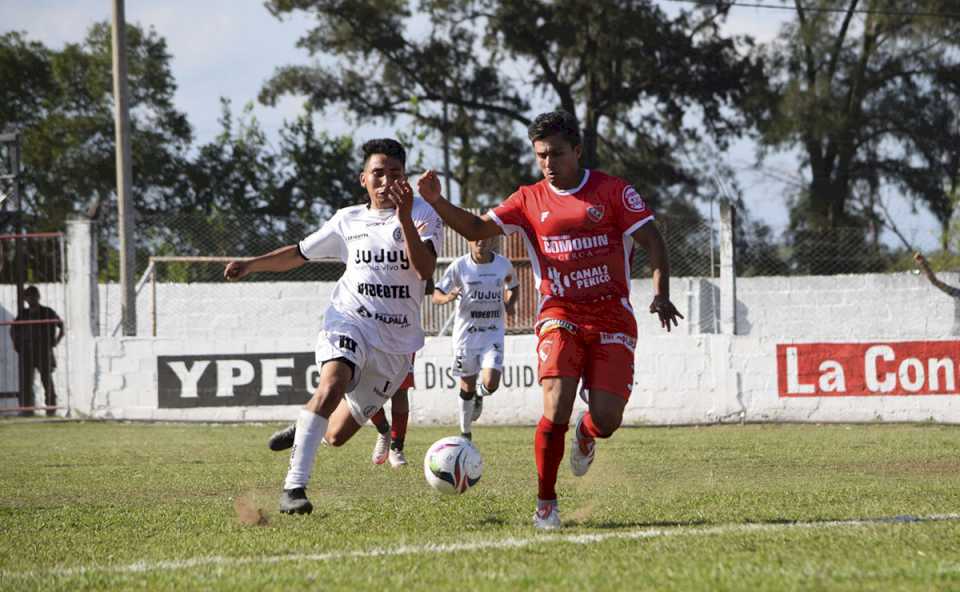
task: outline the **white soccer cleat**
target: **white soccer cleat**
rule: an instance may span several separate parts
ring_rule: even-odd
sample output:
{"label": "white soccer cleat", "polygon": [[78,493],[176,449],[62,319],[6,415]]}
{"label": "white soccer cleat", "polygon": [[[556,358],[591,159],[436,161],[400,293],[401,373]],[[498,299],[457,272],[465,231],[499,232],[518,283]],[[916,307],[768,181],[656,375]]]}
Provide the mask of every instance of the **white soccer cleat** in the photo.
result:
{"label": "white soccer cleat", "polygon": [[386,432],[386,433],[378,435],[373,451],[371,459],[373,464],[380,465],[384,463],[387,459],[390,451],[391,437],[390,432]]}
{"label": "white soccer cleat", "polygon": [[573,437],[571,439],[571,445],[570,464],[573,475],[579,477],[585,475],[589,469],[595,457],[595,439],[593,438],[582,436],[580,432],[580,426],[587,411],[582,411],[579,416],[575,426]]}
{"label": "white soccer cleat", "polygon": [[393,468],[397,468],[402,467],[408,465],[403,450],[391,449],[389,452],[389,460],[390,464]]}
{"label": "white soccer cleat", "polygon": [[562,526],[559,515],[558,506],[556,503],[548,503],[544,504],[538,504],[539,507],[533,516],[534,527],[543,530],[551,530],[558,529]]}

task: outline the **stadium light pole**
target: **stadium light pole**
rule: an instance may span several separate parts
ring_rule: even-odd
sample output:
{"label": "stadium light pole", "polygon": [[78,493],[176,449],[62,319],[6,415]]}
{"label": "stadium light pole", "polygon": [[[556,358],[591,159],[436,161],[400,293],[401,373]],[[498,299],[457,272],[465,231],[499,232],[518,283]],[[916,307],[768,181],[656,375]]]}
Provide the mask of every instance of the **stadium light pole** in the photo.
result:
{"label": "stadium light pole", "polygon": [[136,297],[134,281],[135,251],[133,239],[133,222],[135,211],[132,202],[132,166],[130,153],[126,34],[125,27],[124,0],[113,0],[112,43],[113,80],[115,103],[116,170],[117,178],[117,186],[120,277],[121,290],[123,297],[121,308],[123,334],[127,336],[136,335]]}

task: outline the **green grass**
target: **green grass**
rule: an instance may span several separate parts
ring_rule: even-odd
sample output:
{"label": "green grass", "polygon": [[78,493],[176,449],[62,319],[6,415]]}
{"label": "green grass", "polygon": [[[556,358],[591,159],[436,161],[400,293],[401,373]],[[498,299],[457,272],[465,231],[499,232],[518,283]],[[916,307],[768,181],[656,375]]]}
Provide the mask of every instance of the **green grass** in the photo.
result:
{"label": "green grass", "polygon": [[[732,426],[701,428],[630,428],[599,444],[597,459],[586,478],[574,479],[563,465],[559,485],[564,530],[546,535],[530,527],[536,489],[531,428],[477,428],[474,433],[485,460],[484,477],[475,489],[458,498],[435,495],[424,483],[419,460],[428,445],[452,430],[412,426],[406,447],[413,464],[402,471],[369,464],[374,431],[364,430],[342,449],[321,448],[309,493],[317,509],[311,517],[282,516],[274,510],[288,455],[268,452],[264,438],[278,426],[0,421],[0,590],[167,589],[256,590],[276,589],[493,590],[863,590],[960,589],[960,521],[829,524],[830,520],[960,513],[960,428],[941,426]],[[228,558],[235,562],[171,563],[212,557]],[[452,544],[474,544],[474,549],[449,550]],[[255,524],[260,509],[267,524]],[[572,538],[597,533],[597,539]]]}

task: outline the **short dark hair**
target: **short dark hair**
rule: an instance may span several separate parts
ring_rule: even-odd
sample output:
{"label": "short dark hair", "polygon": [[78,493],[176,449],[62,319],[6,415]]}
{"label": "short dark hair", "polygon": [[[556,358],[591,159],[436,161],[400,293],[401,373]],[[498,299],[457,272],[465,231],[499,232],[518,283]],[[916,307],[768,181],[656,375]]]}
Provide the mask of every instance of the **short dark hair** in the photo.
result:
{"label": "short dark hair", "polygon": [[24,298],[29,296],[32,294],[39,298],[40,294],[39,290],[36,286],[32,285],[24,289],[23,294]]}
{"label": "short dark hair", "polygon": [[543,113],[537,116],[528,128],[528,136],[531,142],[544,139],[550,136],[559,135],[573,146],[581,145],[581,136],[579,127],[576,117],[572,114],[563,110],[558,110],[553,112]]}
{"label": "short dark hair", "polygon": [[362,145],[363,161],[364,168],[372,155],[378,154],[382,154],[398,160],[405,166],[406,156],[406,152],[403,146],[397,140],[386,138],[373,139],[366,142]]}

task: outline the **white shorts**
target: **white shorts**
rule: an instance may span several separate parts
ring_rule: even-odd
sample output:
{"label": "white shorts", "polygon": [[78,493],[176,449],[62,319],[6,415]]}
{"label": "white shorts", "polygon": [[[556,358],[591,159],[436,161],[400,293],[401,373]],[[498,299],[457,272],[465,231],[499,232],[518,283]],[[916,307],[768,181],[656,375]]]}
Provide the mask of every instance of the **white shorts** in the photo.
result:
{"label": "white shorts", "polygon": [[503,341],[493,343],[483,348],[455,350],[455,359],[452,374],[458,377],[476,376],[483,369],[493,369],[502,372],[503,366]]}
{"label": "white shorts", "polygon": [[352,329],[348,323],[341,323],[320,332],[316,349],[316,362],[319,370],[324,362],[340,358],[350,361],[354,366],[353,378],[347,387],[346,400],[352,416],[361,426],[384,405],[402,383],[410,368],[411,362],[411,354],[390,353],[368,346],[361,331]]}

